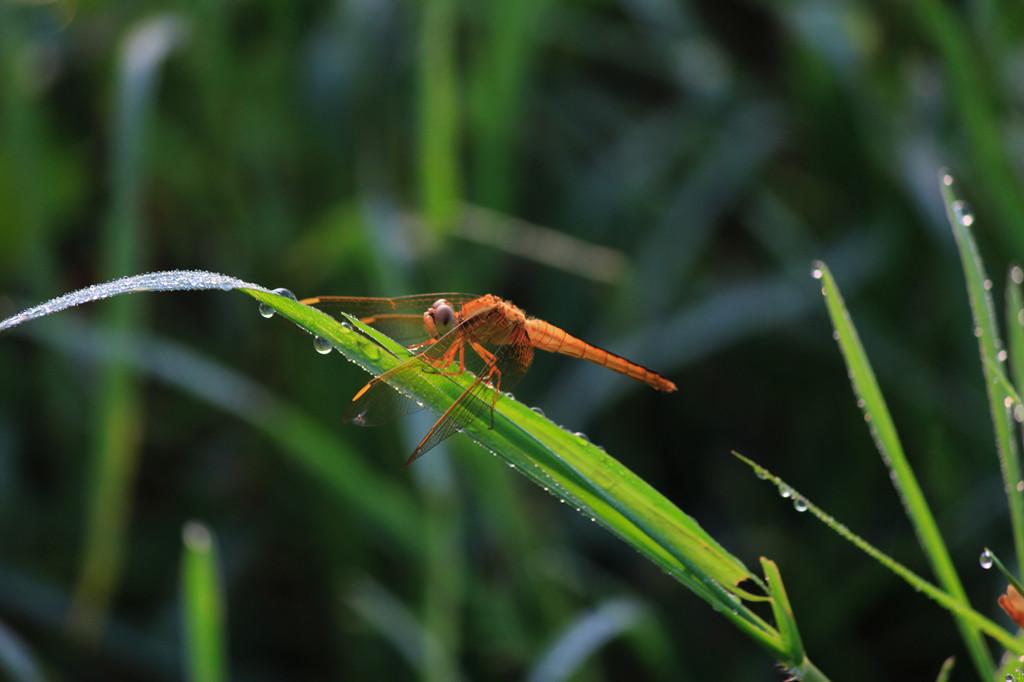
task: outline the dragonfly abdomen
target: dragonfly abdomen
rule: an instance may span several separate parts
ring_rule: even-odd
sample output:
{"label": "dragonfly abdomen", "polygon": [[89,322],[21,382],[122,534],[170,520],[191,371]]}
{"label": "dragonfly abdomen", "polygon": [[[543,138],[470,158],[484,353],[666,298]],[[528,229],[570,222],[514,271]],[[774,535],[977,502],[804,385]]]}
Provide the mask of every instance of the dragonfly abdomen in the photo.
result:
{"label": "dragonfly abdomen", "polygon": [[582,340],[547,322],[537,319],[528,319],[527,330],[532,345],[546,351],[583,359],[608,368],[642,382],[658,390],[670,392],[677,390],[675,384],[655,372]]}

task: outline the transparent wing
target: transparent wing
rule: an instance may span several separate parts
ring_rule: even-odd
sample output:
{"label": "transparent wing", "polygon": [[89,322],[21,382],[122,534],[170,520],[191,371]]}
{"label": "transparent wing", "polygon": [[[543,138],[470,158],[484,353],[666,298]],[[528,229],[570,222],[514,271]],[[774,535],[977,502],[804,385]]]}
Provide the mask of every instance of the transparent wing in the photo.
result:
{"label": "transparent wing", "polygon": [[[505,330],[504,340],[496,345],[479,342],[474,334],[465,333],[461,351],[465,356],[464,367],[476,366],[475,381],[448,409],[438,420],[406,461],[407,466],[453,434],[461,430],[476,419],[486,419],[489,426],[493,426],[493,409],[500,392],[509,390],[522,378],[532,361],[533,349],[523,327],[517,324]],[[487,319],[475,321],[475,329],[481,337],[494,338],[491,325],[503,325],[506,319],[498,310],[486,314]]]}
{"label": "transparent wing", "polygon": [[340,317],[339,312],[347,313],[408,347],[428,340],[429,336],[423,323],[423,315],[433,303],[439,299],[444,298],[458,308],[467,302],[480,297],[476,295],[455,293],[435,293],[388,298],[325,296],[302,299],[302,303],[310,305],[336,317]]}

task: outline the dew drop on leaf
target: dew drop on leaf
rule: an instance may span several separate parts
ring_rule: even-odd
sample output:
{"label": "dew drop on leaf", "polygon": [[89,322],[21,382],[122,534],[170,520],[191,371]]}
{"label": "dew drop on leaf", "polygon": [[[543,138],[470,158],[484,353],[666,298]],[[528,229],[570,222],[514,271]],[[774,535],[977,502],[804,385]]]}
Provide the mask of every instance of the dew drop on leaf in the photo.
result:
{"label": "dew drop on leaf", "polygon": [[993,564],[993,558],[992,554],[990,550],[986,548],[981,554],[979,560],[979,564],[983,569],[987,570],[991,568]]}
{"label": "dew drop on leaf", "polygon": [[333,348],[332,342],[327,338],[319,336],[314,336],[314,347],[317,352],[321,354],[329,354]]}
{"label": "dew drop on leaf", "polygon": [[274,289],[272,293],[288,298],[292,300],[297,300],[295,294],[288,289],[283,287]]}

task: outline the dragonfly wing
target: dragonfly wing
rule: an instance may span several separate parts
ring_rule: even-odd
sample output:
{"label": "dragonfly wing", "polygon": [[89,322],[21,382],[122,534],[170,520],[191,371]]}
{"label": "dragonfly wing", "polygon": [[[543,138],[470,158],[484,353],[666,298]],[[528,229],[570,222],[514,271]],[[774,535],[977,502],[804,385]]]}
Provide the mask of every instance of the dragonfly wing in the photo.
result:
{"label": "dragonfly wing", "polygon": [[343,413],[343,421],[362,426],[378,426],[415,412],[423,408],[416,401],[402,394],[379,377],[375,377],[362,388],[352,399]]}
{"label": "dragonfly wing", "polygon": [[430,380],[426,376],[444,371],[450,363],[457,350],[451,347],[462,340],[458,334],[450,333],[424,347],[420,353],[401,364],[375,377],[356,393],[343,414],[343,421],[364,426],[377,426],[423,409],[422,405],[401,391],[428,387],[422,383]]}
{"label": "dragonfly wing", "polygon": [[453,293],[437,293],[388,298],[325,296],[303,299],[302,302],[317,308],[335,317],[340,317],[339,312],[348,313],[362,322],[378,330],[407,347],[426,341],[429,337],[423,321],[423,315],[432,304],[440,298],[445,298],[459,307],[465,302],[479,297],[473,295]]}
{"label": "dragonfly wing", "polygon": [[[466,367],[475,367],[476,379],[438,420],[406,461],[407,466],[453,434],[460,431],[477,419],[485,419],[489,427],[493,427],[493,409],[498,397],[496,391],[507,391],[522,378],[532,361],[533,350],[522,326],[515,326],[508,331],[503,342],[498,344],[482,343],[469,336],[465,338],[464,357]],[[434,343],[425,353],[437,355]],[[487,336],[484,331],[477,327],[482,336]],[[448,334],[457,333],[457,329]],[[494,323],[499,321],[496,316]]]}

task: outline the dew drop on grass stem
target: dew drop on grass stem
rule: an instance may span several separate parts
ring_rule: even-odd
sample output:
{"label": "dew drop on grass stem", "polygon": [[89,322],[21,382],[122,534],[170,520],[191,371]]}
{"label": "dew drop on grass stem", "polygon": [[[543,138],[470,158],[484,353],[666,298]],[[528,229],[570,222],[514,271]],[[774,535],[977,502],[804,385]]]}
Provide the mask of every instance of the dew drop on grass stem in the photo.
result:
{"label": "dew drop on grass stem", "polygon": [[314,347],[317,352],[325,355],[330,353],[333,348],[332,342],[326,338],[318,335],[314,337]]}
{"label": "dew drop on grass stem", "polygon": [[[259,303],[259,311],[262,317],[270,319],[275,314],[275,310],[271,306],[266,303]],[[277,288],[272,291],[274,294],[294,300],[296,300],[296,297],[293,292],[285,288]]]}

